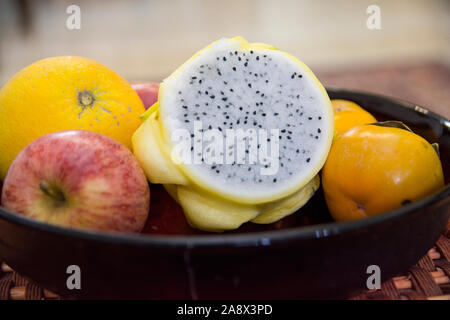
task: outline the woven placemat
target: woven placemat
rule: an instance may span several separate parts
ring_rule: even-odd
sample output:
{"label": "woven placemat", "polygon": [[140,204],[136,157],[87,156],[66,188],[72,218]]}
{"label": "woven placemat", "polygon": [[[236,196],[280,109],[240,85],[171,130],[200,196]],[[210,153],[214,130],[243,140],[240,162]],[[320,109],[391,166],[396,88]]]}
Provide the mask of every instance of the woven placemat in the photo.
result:
{"label": "woven placemat", "polygon": [[[352,298],[354,300],[394,299],[409,300],[450,300],[450,220],[443,234],[432,249],[412,267],[406,272],[385,282],[381,285],[381,289],[366,291]],[[21,276],[12,269],[5,262],[0,262],[1,267],[0,274],[0,300],[48,300],[61,299],[58,295]]]}

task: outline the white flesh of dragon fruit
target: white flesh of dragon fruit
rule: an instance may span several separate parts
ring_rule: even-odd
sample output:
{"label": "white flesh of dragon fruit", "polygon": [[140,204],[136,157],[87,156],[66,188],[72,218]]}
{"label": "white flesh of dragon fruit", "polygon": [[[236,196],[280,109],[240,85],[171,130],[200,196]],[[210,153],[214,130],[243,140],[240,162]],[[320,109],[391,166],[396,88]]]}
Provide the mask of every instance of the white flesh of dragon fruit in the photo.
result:
{"label": "white flesh of dragon fruit", "polygon": [[[278,198],[298,190],[312,179],[322,167],[330,147],[333,128],[333,117],[328,96],[308,68],[296,59],[278,50],[264,49],[242,49],[239,41],[224,39],[216,42],[211,47],[200,52],[200,55],[190,60],[171,76],[164,81],[160,96],[160,114],[163,126],[175,147],[174,133],[181,129],[189,131],[192,154],[192,163],[183,163],[184,171],[198,184],[231,199],[237,199],[243,202],[263,202]],[[268,157],[264,158],[257,152],[256,163],[250,164],[249,155],[255,150],[246,145],[245,159],[237,159],[237,141],[230,147],[223,141],[223,157],[231,156],[235,162],[228,164],[225,157],[221,163],[194,162],[194,152],[199,153],[200,159],[208,150],[208,141],[203,141],[200,148],[193,149],[197,140],[202,139],[201,132],[194,132],[194,125],[198,126],[200,121],[204,132],[211,129],[219,130],[226,140],[228,129],[256,130],[259,147],[266,144]],[[267,132],[267,137],[263,142],[258,133],[263,131]],[[274,150],[280,152],[273,158]]]}

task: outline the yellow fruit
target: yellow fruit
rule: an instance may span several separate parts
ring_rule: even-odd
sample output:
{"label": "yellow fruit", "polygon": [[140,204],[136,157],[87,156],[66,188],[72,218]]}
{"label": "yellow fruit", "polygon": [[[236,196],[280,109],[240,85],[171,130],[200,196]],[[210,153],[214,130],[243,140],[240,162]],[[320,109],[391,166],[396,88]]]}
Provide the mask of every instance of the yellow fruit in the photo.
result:
{"label": "yellow fruit", "polygon": [[356,126],[378,122],[370,113],[366,111],[357,104],[352,101],[337,99],[331,101],[334,113],[335,125],[335,130],[340,134]]}
{"label": "yellow fruit", "polygon": [[148,179],[153,183],[162,183],[170,195],[182,206],[188,222],[192,227],[214,232],[236,229],[242,224],[248,221],[259,224],[267,224],[272,223],[298,210],[311,198],[320,185],[319,175],[314,176],[304,187],[292,194],[276,201],[260,204],[253,204],[245,205],[226,200],[211,194],[206,191],[193,186],[191,182],[180,172],[170,158],[170,151],[162,142],[161,129],[156,118],[157,112],[149,112],[147,116],[145,122],[138,128],[133,136],[133,143],[135,155]]}
{"label": "yellow fruit", "polygon": [[443,188],[444,182],[442,166],[439,158],[433,147],[423,138],[407,130],[403,129],[373,125],[362,125],[349,130],[335,139],[322,173],[322,180],[326,201],[330,212],[334,219],[340,221],[352,220],[375,215],[398,208],[411,202],[417,201]]}
{"label": "yellow fruit", "polygon": [[[257,43],[249,43],[241,37],[222,39],[211,44],[197,53],[162,82],[160,86],[158,101],[142,115],[143,123],[136,131],[132,138],[134,154],[150,182],[164,184],[169,193],[181,206],[189,223],[195,228],[216,232],[235,229],[249,221],[260,224],[272,223],[300,209],[312,196],[319,187],[320,181],[318,174],[326,159],[332,141],[334,119],[330,101],[326,91],[308,67],[296,58],[269,45]],[[207,94],[209,99],[206,103],[205,112],[198,114],[196,121],[211,121],[210,129],[222,130],[221,124],[226,125],[225,119],[230,117],[223,112],[227,107],[237,114],[238,110],[249,113],[252,105],[261,103],[260,114],[256,117],[266,117],[265,111],[271,113],[272,122],[266,121],[259,128],[266,130],[278,125],[287,125],[277,119],[279,112],[272,112],[272,108],[280,108],[281,114],[287,111],[285,103],[278,105],[277,98],[282,86],[277,81],[284,78],[288,81],[303,81],[302,102],[314,101],[310,106],[312,114],[305,115],[305,121],[319,121],[321,128],[314,127],[314,131],[321,135],[321,140],[318,134],[312,144],[318,146],[315,159],[299,155],[307,165],[299,167],[304,170],[305,175],[298,175],[303,170],[295,170],[294,178],[273,176],[264,188],[256,183],[258,164],[254,164],[256,169],[242,172],[236,166],[232,169],[235,175],[243,178],[240,183],[227,183],[225,178],[216,169],[217,177],[202,169],[202,164],[183,163],[173,152],[176,146],[172,140],[172,125],[181,122],[171,108],[177,104],[173,101],[184,101],[179,107],[187,110],[189,103],[180,94],[187,92],[197,99],[202,99],[201,94]],[[247,122],[243,116],[241,121],[231,116],[233,123],[228,123],[229,129],[247,129]],[[260,73],[253,72],[251,83],[244,84],[243,73],[252,74],[254,66],[260,64]],[[273,70],[264,73],[265,59],[279,61]],[[192,87],[186,87],[190,82],[183,80],[197,66],[213,71],[200,71],[190,76]],[[210,93],[196,89],[199,84],[211,81]],[[292,110],[300,115],[300,108],[310,108],[297,101],[298,108]],[[245,190],[241,189],[243,181],[254,181]],[[218,123],[211,119],[220,114],[225,122]],[[180,123],[193,123],[195,119],[187,118]],[[253,87],[252,83],[265,89],[264,93]],[[302,133],[307,141],[312,134]],[[281,128],[281,133],[286,132],[290,135],[291,131]],[[301,164],[295,160],[287,166]],[[277,157],[283,161],[292,161],[284,157]],[[200,107],[201,102],[197,100],[195,107]],[[224,80],[230,76],[230,83]],[[220,103],[224,109],[219,112]],[[242,106],[237,103],[241,98]],[[257,129],[255,120],[252,125]],[[262,106],[268,97],[268,103]],[[305,155],[310,150],[303,150]],[[205,65],[198,61],[206,61]],[[189,116],[187,111],[183,117]],[[290,92],[295,91],[295,85]],[[291,135],[284,139],[291,139]],[[300,93],[296,99],[300,99]]]}
{"label": "yellow fruit", "polygon": [[131,136],[141,122],[138,116],[144,112],[144,107],[138,96],[127,81],[108,68],[92,60],[82,57],[64,56],[45,59],[32,64],[15,75],[0,89],[0,179],[4,179],[8,169],[14,158],[24,147],[37,138],[51,132],[74,129],[84,129],[104,134],[117,140],[131,149]]}

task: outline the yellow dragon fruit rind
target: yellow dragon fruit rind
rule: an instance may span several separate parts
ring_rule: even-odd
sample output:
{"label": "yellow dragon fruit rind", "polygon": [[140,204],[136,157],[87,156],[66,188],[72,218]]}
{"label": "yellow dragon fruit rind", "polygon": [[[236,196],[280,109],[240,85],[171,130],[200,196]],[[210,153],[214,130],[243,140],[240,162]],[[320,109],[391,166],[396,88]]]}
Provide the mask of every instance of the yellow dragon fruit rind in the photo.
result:
{"label": "yellow dragon fruit rind", "polygon": [[[312,170],[308,176],[303,179],[300,183],[292,186],[289,190],[268,196],[260,197],[256,197],[242,196],[234,194],[228,194],[219,188],[220,186],[210,185],[202,175],[195,175],[190,166],[183,163],[176,164],[185,177],[193,184],[200,188],[206,189],[211,193],[220,198],[243,204],[259,204],[277,200],[289,196],[302,188],[318,173],[325,163],[326,156],[330,148],[334,132],[334,118],[330,116],[328,126],[330,127],[328,141],[326,148],[328,150],[318,162],[317,160],[316,170]],[[273,50],[281,52],[298,65],[313,81],[320,92],[321,96],[326,97],[328,113],[333,115],[332,106],[325,89],[309,68],[302,62],[293,56],[285,52],[280,51],[272,46],[260,43],[249,43],[241,37],[235,37],[227,40],[239,42],[242,49],[249,50]],[[207,50],[213,47],[213,45],[223,39],[214,42],[196,53],[187,61],[167,78],[163,82],[160,87],[159,98],[159,103],[163,99],[166,85],[172,77],[176,77],[185,67],[197,57]],[[167,146],[172,150],[172,144],[168,130],[160,123],[163,134],[163,138]],[[163,120],[159,119],[159,123]]]}
{"label": "yellow dragon fruit rind", "polygon": [[[318,188],[320,183],[317,173],[323,165],[326,159],[326,155],[318,161],[317,171],[312,170],[310,180],[304,179],[303,183],[290,190],[284,194],[271,198],[252,200],[248,201],[229,196],[209,187],[204,181],[198,177],[192,178],[188,167],[182,164],[176,164],[171,159],[170,152],[172,145],[168,130],[163,126],[158,110],[165,93],[166,85],[169,80],[180,72],[192,61],[207,49],[213,46],[214,42],[196,53],[164,81],[160,86],[157,102],[142,115],[143,122],[154,121],[153,125],[158,126],[159,134],[155,137],[162,159],[174,170],[169,170],[170,174],[165,179],[158,181],[148,179],[153,183],[163,183],[171,196],[182,206],[188,221],[193,227],[205,230],[219,232],[226,230],[238,228],[241,224],[250,221],[263,224],[274,222],[296,211],[306,203]],[[286,53],[282,52],[299,65],[313,80],[323,96],[328,98],[329,105],[327,105],[328,111],[333,114],[332,107],[325,89],[308,67],[296,58]],[[239,42],[242,49],[263,50],[279,50],[272,46],[259,43],[249,43],[241,37],[236,37],[228,40]],[[208,207],[204,202],[202,206],[194,201],[198,198],[210,203],[216,203],[215,207],[216,213],[220,212],[215,221],[210,215],[207,220],[208,212],[202,210]],[[329,132],[331,137],[328,142],[328,149],[330,148],[334,133],[333,124],[333,117],[330,117]],[[191,199],[186,200],[185,194],[192,194]],[[288,202],[293,205],[289,207],[283,207]],[[219,203],[226,204],[219,208]],[[231,217],[237,217],[234,221]]]}

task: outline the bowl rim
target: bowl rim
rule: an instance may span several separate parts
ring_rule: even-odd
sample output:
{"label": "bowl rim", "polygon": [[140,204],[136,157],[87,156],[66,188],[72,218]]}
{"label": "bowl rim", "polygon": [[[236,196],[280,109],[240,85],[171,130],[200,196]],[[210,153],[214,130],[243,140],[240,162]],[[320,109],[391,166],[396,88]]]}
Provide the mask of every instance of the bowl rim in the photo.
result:
{"label": "bowl rim", "polygon": [[[320,238],[326,238],[347,233],[354,230],[366,228],[385,221],[397,219],[405,215],[411,214],[423,208],[445,199],[450,196],[450,183],[444,189],[421,200],[382,214],[357,220],[341,222],[333,222],[275,230],[228,234],[224,233],[201,235],[175,235],[141,234],[96,231],[70,228],[50,224],[32,219],[12,212],[0,206],[0,218],[9,222],[59,236],[69,237],[82,240],[124,245],[158,247],[180,249],[191,249],[197,247],[250,247],[269,246],[276,243],[299,240],[312,240]],[[327,92],[365,95],[388,100],[401,106],[423,114],[436,120],[443,126],[443,132],[450,131],[450,121],[442,116],[417,105],[397,98],[356,90],[350,90],[331,87],[327,87]]]}

